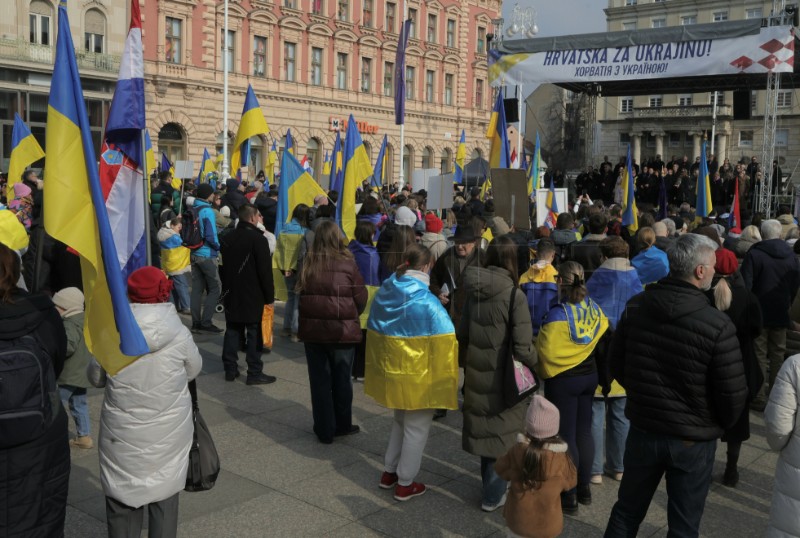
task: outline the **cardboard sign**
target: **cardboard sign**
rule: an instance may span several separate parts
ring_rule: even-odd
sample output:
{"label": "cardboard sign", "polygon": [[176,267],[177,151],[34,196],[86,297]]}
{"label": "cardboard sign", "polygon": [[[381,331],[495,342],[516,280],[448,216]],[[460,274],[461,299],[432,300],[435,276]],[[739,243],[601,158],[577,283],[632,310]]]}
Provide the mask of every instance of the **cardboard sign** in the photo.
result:
{"label": "cardboard sign", "polygon": [[[537,189],[536,196],[536,218],[537,226],[543,226],[548,213],[547,202],[547,197],[549,189]],[[554,189],[556,202],[554,210],[555,209],[557,214],[568,211],[567,198],[568,200],[568,190],[563,188]]]}
{"label": "cardboard sign", "polygon": [[430,178],[440,175],[441,171],[438,169],[430,168],[432,169],[424,169],[414,170],[412,173],[412,179],[411,184],[414,192],[418,192],[420,190],[429,190],[428,185]]}
{"label": "cardboard sign", "polygon": [[437,210],[450,209],[453,204],[453,173],[434,176],[430,178],[428,182],[426,208],[429,210]]}
{"label": "cardboard sign", "polygon": [[176,161],[175,166],[175,172],[174,177],[181,179],[193,178],[197,176],[193,173],[193,161]]}
{"label": "cardboard sign", "polygon": [[491,175],[492,190],[495,207],[495,215],[501,217],[511,226],[522,231],[531,229],[530,220],[527,175],[524,169],[491,169]]}

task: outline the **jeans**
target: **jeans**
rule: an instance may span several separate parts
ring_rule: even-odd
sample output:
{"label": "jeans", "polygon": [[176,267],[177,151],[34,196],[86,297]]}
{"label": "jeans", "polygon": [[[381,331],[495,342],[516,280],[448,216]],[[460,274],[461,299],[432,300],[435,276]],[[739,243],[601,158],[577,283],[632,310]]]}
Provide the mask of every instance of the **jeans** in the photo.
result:
{"label": "jeans", "polygon": [[559,434],[567,444],[570,456],[577,468],[578,473],[578,485],[588,485],[590,481],[595,449],[591,431],[592,423],[592,405],[594,394],[598,384],[598,376],[595,372],[590,374],[578,376],[557,376],[546,381],[545,388],[545,397],[559,409],[560,415]]}
{"label": "jeans", "polygon": [[755,353],[764,379],[764,383],[758,393],[755,399],[761,401],[766,401],[778,372],[784,361],[784,357],[786,352],[786,328],[772,328],[764,327],[759,335],[754,342]]}
{"label": "jeans", "polygon": [[65,409],[69,409],[75,422],[77,435],[81,437],[89,436],[91,432],[87,396],[87,389],[68,385],[59,385],[59,393]]}
{"label": "jeans", "polygon": [[627,440],[624,460],[625,472],[618,493],[618,500],[613,507],[605,534],[606,537],[633,537],[637,535],[639,527],[647,512],[649,505],[662,477],[666,474],[666,486],[668,497],[668,537],[698,537],[700,523],[710,485],[716,447],[716,440],[699,442],[683,440],[659,434],[652,434],[631,426]]}
{"label": "jeans", "polygon": [[170,277],[173,282],[173,289],[172,296],[175,306],[178,311],[185,310],[190,308],[190,299],[188,275],[187,273],[181,273],[183,274],[174,275]]}
{"label": "jeans", "polygon": [[246,360],[248,368],[247,371],[248,377],[259,376],[262,372],[263,368],[263,364],[258,347],[259,340],[260,322],[254,323],[242,323],[226,322],[226,329],[223,340],[223,346],[222,359],[224,367],[226,373],[235,373],[238,369],[238,352],[240,348],[242,340],[246,332]]}
{"label": "jeans", "polygon": [[398,483],[403,486],[407,486],[411,484],[419,471],[423,454],[427,441],[434,414],[433,409],[423,409],[421,410],[395,410],[393,423],[384,459],[385,471],[398,474]]}
{"label": "jeans", "polygon": [[[201,325],[211,325],[214,312],[220,297],[220,286],[217,263],[217,258],[191,256],[192,276],[191,306],[192,322],[194,326]],[[203,295],[204,291],[208,293],[203,303]]]}
{"label": "jeans", "polygon": [[508,488],[508,482],[499,477],[495,471],[494,466],[496,459],[482,456],[481,461],[482,491],[482,504],[489,505],[495,505],[499,503]]}
{"label": "jeans", "polygon": [[299,295],[295,292],[295,288],[297,281],[297,275],[292,273],[292,276],[284,276],[284,279],[287,290],[287,300],[285,306],[284,319],[283,326],[284,330],[288,330],[293,334],[297,334],[298,330],[299,302]]}
{"label": "jeans", "polygon": [[314,425],[313,431],[323,443],[330,443],[336,433],[346,432],[352,425],[352,406],[353,392],[351,375],[355,344],[321,344],[304,342],[307,359]]}
{"label": "jeans", "polygon": [[129,507],[110,497],[106,496],[106,509],[108,534],[109,538],[139,538],[142,530],[145,508],[148,513],[148,538],[172,538],[177,535],[179,498],[179,494],[175,493],[172,497],[136,508]]}
{"label": "jeans", "polygon": [[[592,436],[594,441],[595,451],[592,467],[591,475],[599,475],[605,472],[614,473],[624,473],[624,466],[623,461],[625,446],[629,428],[629,422],[624,413],[627,397],[609,397],[606,404],[602,399],[594,398],[592,412]],[[605,462],[602,460],[605,451]],[[605,421],[605,437],[603,434]]]}

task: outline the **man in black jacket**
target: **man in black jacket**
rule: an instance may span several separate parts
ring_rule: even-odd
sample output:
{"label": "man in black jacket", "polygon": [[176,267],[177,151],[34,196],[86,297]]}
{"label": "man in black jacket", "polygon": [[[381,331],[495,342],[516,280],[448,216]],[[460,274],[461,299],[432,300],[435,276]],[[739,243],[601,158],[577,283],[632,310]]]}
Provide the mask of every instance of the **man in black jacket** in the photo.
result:
{"label": "man in black jacket", "polygon": [[245,203],[238,209],[239,222],[235,230],[227,235],[221,245],[222,264],[220,268],[226,323],[222,357],[226,381],[233,381],[240,375],[238,369],[238,353],[243,331],[246,331],[248,376],[247,385],[268,384],[274,382],[277,378],[263,374],[263,364],[258,349],[259,329],[265,305],[274,303],[274,288],[271,259],[268,241],[257,227],[262,218],[256,206]]}
{"label": "man in black jacket", "polygon": [[751,408],[762,412],[765,407],[768,393],[784,360],[786,349],[786,331],[791,324],[789,311],[800,284],[800,267],[793,251],[784,240],[780,239],[782,228],[779,220],[767,220],[762,223],[761,230],[762,240],[749,249],[743,260],[741,271],[746,287],[758,297],[763,315],[763,330],[754,343],[756,355],[765,381],[760,391],[751,404]]}
{"label": "man in black jacket", "polygon": [[585,280],[588,280],[594,271],[603,263],[604,259],[599,246],[601,241],[606,238],[606,232],[608,225],[608,219],[602,211],[596,211],[590,215],[588,225],[588,234],[584,236],[582,240],[570,244],[566,252],[566,259],[570,261],[574,261],[580,264],[584,269]]}
{"label": "man in black jacket", "polygon": [[738,419],[744,408],[747,391],[740,348],[735,327],[728,316],[713,307],[703,292],[710,288],[716,262],[714,242],[704,236],[689,234],[678,238],[668,252],[670,275],[630,300],[616,330],[608,354],[612,375],[627,391],[626,416],[631,420],[624,461],[625,469],[618,496],[605,532],[605,537],[631,537],[636,535],[662,477],[667,474],[669,536],[697,536],[710,484],[717,438]]}

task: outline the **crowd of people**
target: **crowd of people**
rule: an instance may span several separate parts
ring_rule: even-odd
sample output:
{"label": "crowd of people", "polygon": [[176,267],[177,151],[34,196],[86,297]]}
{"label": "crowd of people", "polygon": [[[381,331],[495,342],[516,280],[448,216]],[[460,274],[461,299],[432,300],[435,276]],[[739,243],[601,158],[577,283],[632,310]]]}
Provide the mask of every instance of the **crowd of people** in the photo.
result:
{"label": "crowd of people", "polygon": [[[797,398],[800,382],[800,353],[800,228],[787,207],[774,220],[743,210],[741,233],[728,229],[728,219],[696,218],[688,196],[694,164],[650,162],[637,172],[638,229],[624,227],[609,176],[619,182],[621,163],[579,176],[568,210],[558,215],[554,228],[516,229],[497,212],[490,192],[455,186],[453,207],[443,213],[426,210],[426,193],[406,187],[358,188],[356,226],[349,241],[335,219],[336,191],[291,208],[285,223],[277,223],[278,190],[258,179],[249,185],[230,178],[219,191],[206,182],[176,189],[167,171],[152,183],[153,265],[136,270],[127,278],[128,299],[151,352],[111,375],[87,349],[82,328],[84,303],[78,255],[46,235],[41,219],[41,181],[27,171],[18,193],[31,204],[0,209],[0,230],[15,230],[0,239],[0,365],[7,365],[21,383],[40,370],[45,394],[25,394],[27,412],[0,419],[0,490],[6,506],[0,534],[63,533],[69,471],[69,451],[93,448],[86,389],[105,386],[98,443],[109,536],[139,536],[146,509],[151,537],[176,535],[179,491],[184,489],[193,429],[189,382],[200,374],[201,360],[194,338],[221,335],[225,381],[237,382],[239,353],[245,352],[247,385],[269,385],[277,378],[264,372],[262,354],[271,351],[272,331],[263,324],[281,286],[287,293],[280,336],[305,348],[314,434],[323,445],[362,432],[352,413],[354,380],[363,379],[364,393],[394,412],[378,486],[404,502],[428,491],[417,478],[433,421],[459,409],[463,416],[462,448],[480,461],[483,511],[503,510],[511,536],[557,536],[563,529],[563,514],[574,514],[592,504],[592,486],[609,479],[621,483],[605,536],[635,536],[661,480],[666,474],[670,533],[698,536],[718,439],[726,443],[725,486],[738,485],[740,448],[750,435],[750,411],[764,412],[769,446],[780,451],[770,523],[773,535],[800,535],[800,523],[788,515],[800,504]],[[534,396],[509,404],[503,373],[511,359],[535,373],[543,388]],[[657,221],[658,185],[668,175],[677,190]],[[727,161],[713,171],[725,182],[737,177]],[[225,329],[214,324],[214,313],[224,311]],[[196,231],[197,244],[187,244],[188,229]],[[70,439],[67,414],[73,418],[76,434]]]}

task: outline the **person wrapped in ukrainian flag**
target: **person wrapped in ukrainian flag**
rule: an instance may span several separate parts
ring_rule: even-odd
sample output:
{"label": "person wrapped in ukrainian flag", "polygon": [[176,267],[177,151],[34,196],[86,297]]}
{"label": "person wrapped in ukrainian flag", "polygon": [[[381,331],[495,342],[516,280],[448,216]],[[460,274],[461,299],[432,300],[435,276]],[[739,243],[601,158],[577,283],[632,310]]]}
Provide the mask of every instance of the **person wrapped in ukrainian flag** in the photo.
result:
{"label": "person wrapped in ukrainian flag", "polygon": [[379,484],[382,489],[394,489],[394,498],[403,501],[426,493],[425,485],[414,481],[419,469],[435,409],[457,409],[458,368],[457,363],[458,346],[453,325],[447,312],[436,297],[429,290],[429,272],[433,263],[430,251],[421,245],[413,244],[404,251],[402,265],[383,284],[375,296],[367,325],[366,362],[364,387],[365,393],[387,408],[394,409],[394,420],[385,455],[384,470]]}

